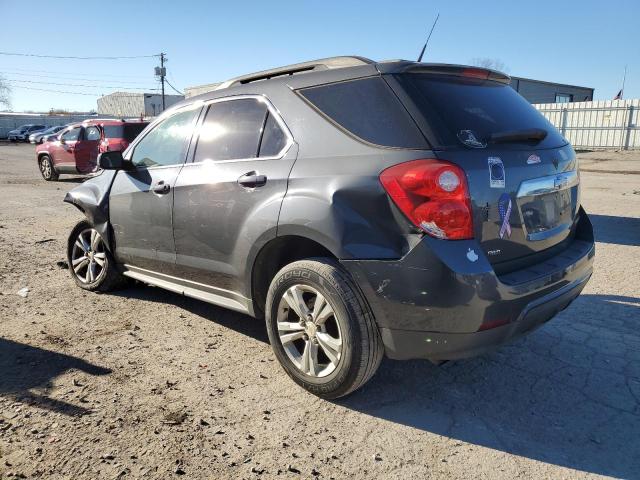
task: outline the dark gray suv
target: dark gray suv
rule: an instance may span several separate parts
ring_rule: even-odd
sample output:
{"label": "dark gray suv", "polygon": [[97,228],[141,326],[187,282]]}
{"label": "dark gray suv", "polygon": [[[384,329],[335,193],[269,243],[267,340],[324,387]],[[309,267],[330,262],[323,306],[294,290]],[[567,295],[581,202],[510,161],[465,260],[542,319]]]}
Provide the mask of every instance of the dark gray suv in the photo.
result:
{"label": "dark gray suv", "polygon": [[591,224],[580,203],[579,174],[573,147],[532,107],[509,86],[509,76],[493,71],[463,66],[395,61],[377,63],[360,57],[338,57],[279,68],[230,80],[209,93],[185,100],[159,116],[124,152],[103,153],[99,162],[104,171],[68,193],[66,198],[87,216],[73,229],[68,242],[68,258],[75,283],[88,290],[108,291],[130,278],[265,319],[271,344],[285,371],[306,390],[325,398],[341,397],[360,387],[374,374],[384,354],[393,359],[425,358],[437,362],[473,356],[542,325],[576,298],[592,274],[594,243]]}

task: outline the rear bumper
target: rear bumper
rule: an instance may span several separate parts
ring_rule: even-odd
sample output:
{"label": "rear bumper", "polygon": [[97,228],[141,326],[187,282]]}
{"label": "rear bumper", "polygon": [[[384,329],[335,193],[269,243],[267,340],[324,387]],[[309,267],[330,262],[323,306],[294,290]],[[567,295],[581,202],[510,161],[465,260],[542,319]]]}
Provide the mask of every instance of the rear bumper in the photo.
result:
{"label": "rear bumper", "polygon": [[[579,295],[591,276],[595,251],[592,228],[586,214],[582,211],[575,239],[567,248],[557,256],[528,268],[497,276],[476,241],[444,241],[426,237],[402,259],[397,261],[351,260],[342,262],[356,280],[372,308],[384,342],[387,356],[396,359],[425,358],[433,360],[448,360],[473,356],[525,333],[551,319],[556,313],[565,308]],[[467,255],[471,249],[478,257],[474,262]]]}
{"label": "rear bumper", "polygon": [[585,278],[564,287],[527,305],[518,319],[505,325],[472,333],[438,333],[380,328],[387,356],[394,359],[401,360],[416,358],[427,358],[434,361],[452,360],[475,356],[527,333],[548,321],[561,311],[568,307],[573,300],[578,296],[590,278],[590,275]]}

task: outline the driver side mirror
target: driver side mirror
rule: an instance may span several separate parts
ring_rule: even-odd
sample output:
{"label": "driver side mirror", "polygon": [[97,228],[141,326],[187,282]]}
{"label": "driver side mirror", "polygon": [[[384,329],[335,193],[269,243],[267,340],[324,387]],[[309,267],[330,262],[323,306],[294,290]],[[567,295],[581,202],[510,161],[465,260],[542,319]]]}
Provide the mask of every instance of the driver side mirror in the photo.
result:
{"label": "driver side mirror", "polygon": [[108,170],[131,170],[132,166],[131,162],[123,158],[121,151],[108,151],[99,154],[98,159],[98,165],[101,169]]}

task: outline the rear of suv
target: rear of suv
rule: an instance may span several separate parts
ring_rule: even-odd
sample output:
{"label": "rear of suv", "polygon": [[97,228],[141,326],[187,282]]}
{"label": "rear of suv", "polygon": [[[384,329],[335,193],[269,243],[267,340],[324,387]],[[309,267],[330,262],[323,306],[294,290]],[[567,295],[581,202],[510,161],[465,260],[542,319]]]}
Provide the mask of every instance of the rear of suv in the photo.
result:
{"label": "rear of suv", "polygon": [[540,326],[574,301],[591,276],[594,253],[593,229],[581,205],[578,167],[572,147],[534,108],[509,87],[509,77],[495,71],[461,66],[396,61],[378,63],[359,57],[336,57],[252,74],[222,83],[215,91],[185,101],[160,116],[123,152],[101,153],[102,174],[68,193],[66,199],[86,214],[69,236],[68,255],[73,278],[81,288],[104,291],[121,286],[128,277],[265,319],[272,348],[287,374],[306,390],[328,399],[343,396],[360,387],[374,374],[384,354],[395,359],[425,358],[436,362],[474,356]]}

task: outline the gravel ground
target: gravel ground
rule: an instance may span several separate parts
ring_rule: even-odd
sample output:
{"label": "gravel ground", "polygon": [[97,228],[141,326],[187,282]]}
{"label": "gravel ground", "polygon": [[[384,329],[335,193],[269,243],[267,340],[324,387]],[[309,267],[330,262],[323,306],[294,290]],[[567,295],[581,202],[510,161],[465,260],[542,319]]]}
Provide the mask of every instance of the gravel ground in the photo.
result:
{"label": "gravel ground", "polygon": [[[582,478],[606,476],[640,479],[640,154],[597,156],[600,170],[638,172],[623,174],[583,171],[583,201],[595,226],[598,241],[595,272],[583,295],[558,317],[528,337],[482,357],[436,367],[425,361],[397,362],[386,360],[369,385],[342,401],[328,402],[307,394],[287,378],[274,359],[262,322],[155,288],[139,286],[114,294],[92,294],[75,287],[62,266],[66,235],[82,214],[61,202],[65,192],[77,185],[78,178],[48,184],[39,177],[31,146],[0,144],[0,478],[95,479],[138,478],[420,478]],[[26,298],[16,293],[28,287]],[[601,167],[610,160],[613,168]]]}

